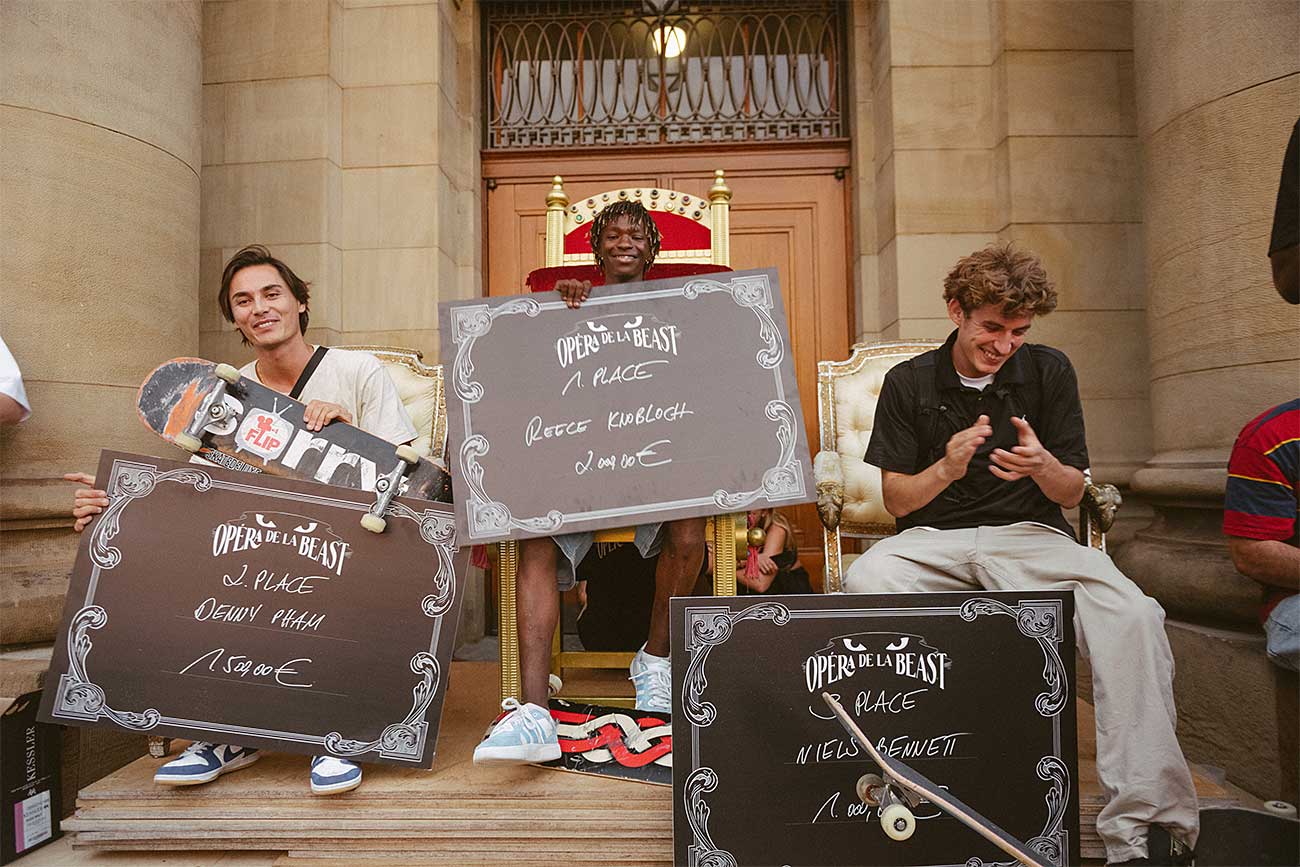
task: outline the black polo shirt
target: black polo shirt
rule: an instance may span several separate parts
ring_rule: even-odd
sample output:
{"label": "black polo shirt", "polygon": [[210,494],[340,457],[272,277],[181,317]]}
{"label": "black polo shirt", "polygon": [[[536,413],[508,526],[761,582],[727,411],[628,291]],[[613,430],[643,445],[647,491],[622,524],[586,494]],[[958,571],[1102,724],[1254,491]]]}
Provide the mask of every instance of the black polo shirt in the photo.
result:
{"label": "black polo shirt", "polygon": [[943,346],[897,365],[886,374],[875,414],[874,426],[865,461],[884,470],[913,475],[929,467],[943,456],[950,436],[973,425],[980,414],[989,415],[994,435],[976,451],[963,478],[956,480],[927,505],[896,521],[899,531],[918,526],[951,529],[1004,525],[1035,520],[1074,535],[1060,507],[1045,496],[1032,478],[1006,482],[989,471],[991,451],[998,448],[1009,450],[1018,445],[1018,434],[1010,419],[1013,414],[1026,418],[1044,446],[1062,463],[1082,470],[1088,467],[1083,417],[1074,370],[1065,354],[1044,345],[1024,344],[1010,357],[983,391],[963,386],[952,364],[955,330]]}

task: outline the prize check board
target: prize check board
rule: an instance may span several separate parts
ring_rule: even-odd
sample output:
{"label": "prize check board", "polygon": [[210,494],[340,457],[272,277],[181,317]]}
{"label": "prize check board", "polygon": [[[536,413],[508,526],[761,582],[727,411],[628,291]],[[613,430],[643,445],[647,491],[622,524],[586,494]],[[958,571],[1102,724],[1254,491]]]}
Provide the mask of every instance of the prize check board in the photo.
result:
{"label": "prize check board", "polygon": [[388,507],[385,533],[368,533],[358,522],[374,499],[374,493],[107,451],[102,456],[96,483],[109,493],[110,506],[83,532],[42,704],[42,721],[95,726],[431,768],[460,606],[465,555],[458,554],[451,506],[424,500],[396,498]]}
{"label": "prize check board", "polygon": [[767,269],[597,287],[577,311],[567,308],[556,292],[440,304],[443,364],[451,379],[447,400],[457,522],[463,539],[475,543],[598,529],[811,501],[815,494],[787,327],[775,270]]}
{"label": "prize check board", "polygon": [[676,598],[671,601],[675,865],[823,867],[842,865],[997,865],[1011,860],[1001,850],[931,802],[915,807],[916,829],[910,839],[898,843],[885,835],[877,808],[865,806],[855,791],[860,776],[881,770],[851,738],[821,697],[827,691],[839,701],[879,752],[907,764],[995,823],[1057,867],[1078,863],[1078,786],[1072,594],[1063,591]]}

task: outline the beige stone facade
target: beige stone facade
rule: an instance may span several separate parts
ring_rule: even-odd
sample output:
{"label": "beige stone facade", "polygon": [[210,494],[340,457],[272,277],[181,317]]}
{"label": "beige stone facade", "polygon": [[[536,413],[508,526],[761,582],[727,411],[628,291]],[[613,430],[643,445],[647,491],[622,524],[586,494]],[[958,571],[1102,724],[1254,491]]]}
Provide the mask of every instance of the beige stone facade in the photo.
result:
{"label": "beige stone facade", "polygon": [[[482,294],[483,209],[480,14],[476,0],[153,0],[5,0],[0,11],[0,330],[23,367],[35,413],[22,427],[0,432],[0,644],[50,641],[76,540],[67,528],[68,470],[91,470],[100,447],[166,452],[134,419],[134,388],[156,362],[179,354],[242,361],[248,354],[214,305],[223,261],[243,243],[264,242],[313,284],[310,337],[327,344],[382,343],[416,348],[438,359],[437,302]],[[1300,105],[1300,13],[1292,0],[850,0],[847,32],[852,241],[859,338],[942,337],[949,329],[940,298],[942,275],[957,257],[998,238],[1013,238],[1042,255],[1061,292],[1060,308],[1034,325],[1034,338],[1064,348],[1078,367],[1095,475],[1127,489],[1130,542],[1117,553],[1121,564],[1185,626],[1177,644],[1180,665],[1202,665],[1195,623],[1214,623],[1238,638],[1233,652],[1255,653],[1254,586],[1234,574],[1216,530],[1228,449],[1242,422],[1300,387],[1300,312],[1276,298],[1265,254],[1282,151]],[[1189,699],[1193,758],[1235,769],[1230,749],[1194,722],[1225,707]],[[1295,782],[1245,763],[1237,781],[1266,795],[1294,793]],[[1274,711],[1231,694],[1225,706],[1243,707],[1240,731],[1276,731],[1249,718]]]}

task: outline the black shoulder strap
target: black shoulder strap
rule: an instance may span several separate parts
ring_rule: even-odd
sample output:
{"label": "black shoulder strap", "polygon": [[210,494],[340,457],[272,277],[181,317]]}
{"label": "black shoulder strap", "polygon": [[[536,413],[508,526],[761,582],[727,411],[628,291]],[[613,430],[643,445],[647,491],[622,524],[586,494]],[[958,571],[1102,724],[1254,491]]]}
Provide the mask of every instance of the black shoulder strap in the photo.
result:
{"label": "black shoulder strap", "polygon": [[297,380],[289,395],[293,399],[297,400],[328,350],[325,345],[318,346]]}

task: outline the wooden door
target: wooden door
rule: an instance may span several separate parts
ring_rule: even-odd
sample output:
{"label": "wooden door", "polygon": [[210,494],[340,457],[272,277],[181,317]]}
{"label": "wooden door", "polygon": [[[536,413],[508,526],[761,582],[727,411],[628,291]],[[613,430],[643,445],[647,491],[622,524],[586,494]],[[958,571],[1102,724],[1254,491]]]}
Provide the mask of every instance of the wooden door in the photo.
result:
{"label": "wooden door", "polygon": [[[544,156],[483,154],[483,171],[486,182],[485,277],[489,296],[521,293],[526,274],[544,263],[545,200],[554,174],[562,175],[570,200],[624,186],[655,186],[706,196],[716,168],[724,168],[731,191],[731,266],[736,269],[775,267],[778,272],[791,335],[794,361],[808,441],[814,454],[818,444],[816,361],[847,358],[854,325],[848,193],[842,170],[850,162],[847,149],[837,144],[795,148],[679,149],[608,152],[561,152]],[[821,527],[813,504],[783,510],[795,525],[800,557],[819,588],[823,563]]]}

